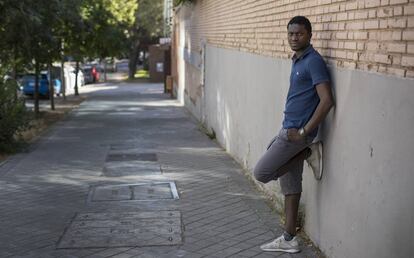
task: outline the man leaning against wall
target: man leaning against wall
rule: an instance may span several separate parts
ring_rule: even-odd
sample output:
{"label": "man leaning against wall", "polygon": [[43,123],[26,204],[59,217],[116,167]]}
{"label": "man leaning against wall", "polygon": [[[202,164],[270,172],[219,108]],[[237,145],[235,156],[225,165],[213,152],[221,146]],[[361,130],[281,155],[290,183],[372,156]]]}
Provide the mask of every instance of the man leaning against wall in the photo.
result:
{"label": "man leaning against wall", "polygon": [[262,251],[272,251],[292,253],[300,252],[299,244],[296,235],[296,225],[298,210],[302,189],[302,176],[304,159],[310,165],[317,180],[321,179],[323,170],[322,163],[322,142],[312,143],[318,131],[318,127],[327,115],[333,104],[329,73],[322,57],[311,45],[312,29],[310,21],[304,16],[296,16],[290,20],[287,26],[289,44],[294,53],[292,57],[292,64],[289,89],[286,102],[282,127],[277,136],[272,139],[266,151],[258,162],[254,170],[254,175],[257,180],[263,183],[267,183],[273,180],[279,180],[282,192],[285,197],[285,214],[286,220],[284,233],[276,239],[261,246]]}

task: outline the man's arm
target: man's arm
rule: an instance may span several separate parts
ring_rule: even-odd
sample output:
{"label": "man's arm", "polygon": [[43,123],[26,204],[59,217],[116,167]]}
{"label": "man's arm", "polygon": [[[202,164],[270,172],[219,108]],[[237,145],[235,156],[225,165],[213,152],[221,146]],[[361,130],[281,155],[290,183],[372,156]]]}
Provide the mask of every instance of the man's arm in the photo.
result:
{"label": "man's arm", "polygon": [[308,122],[304,127],[305,132],[308,133],[312,132],[312,131],[318,127],[320,123],[324,120],[326,116],[334,104],[332,95],[331,88],[328,82],[324,82],[315,86],[317,93],[319,97],[320,101],[314,113],[311,118]]}
{"label": "man's arm", "polygon": [[[317,93],[320,99],[320,101],[316,109],[311,118],[308,122],[304,127],[305,133],[307,134],[311,132],[319,126],[319,125],[324,119],[334,104],[332,95],[331,88],[328,82],[323,82],[315,86]],[[291,141],[297,141],[303,138],[299,135],[298,130],[288,130],[288,136]]]}

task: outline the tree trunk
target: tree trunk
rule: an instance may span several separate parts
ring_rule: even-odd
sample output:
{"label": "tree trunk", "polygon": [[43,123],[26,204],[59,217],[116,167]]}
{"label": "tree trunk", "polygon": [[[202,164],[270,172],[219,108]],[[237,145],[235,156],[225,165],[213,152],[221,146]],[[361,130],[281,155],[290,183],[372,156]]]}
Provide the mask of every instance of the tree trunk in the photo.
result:
{"label": "tree trunk", "polygon": [[79,61],[76,61],[76,65],[75,76],[75,96],[78,96],[79,95],[78,86],[78,77],[79,65]]}
{"label": "tree trunk", "polygon": [[104,60],[104,82],[108,81],[107,80],[107,62],[105,58]]}
{"label": "tree trunk", "polygon": [[34,111],[36,116],[40,115],[39,114],[39,81],[40,69],[40,65],[36,59],[35,60],[35,79],[34,96]]}
{"label": "tree trunk", "polygon": [[149,72],[149,69],[147,61],[147,53],[146,49],[141,50],[143,51],[143,68],[144,70],[148,70]]}
{"label": "tree trunk", "polygon": [[18,98],[18,93],[20,89],[19,90],[20,85],[17,82],[17,68],[18,70],[17,63],[17,49],[15,45],[13,49],[14,57],[14,62],[12,72],[12,77],[15,83],[16,87],[14,97],[15,102],[17,102]]}
{"label": "tree trunk", "polygon": [[139,51],[139,47],[140,45],[138,41],[131,49],[130,51],[129,60],[129,71],[128,78],[130,79],[134,79],[136,71],[136,67],[138,58]]}
{"label": "tree trunk", "polygon": [[63,99],[66,100],[66,85],[64,69],[64,56],[62,56],[61,65],[61,77],[60,75],[62,91]]}
{"label": "tree trunk", "polygon": [[49,96],[50,100],[51,110],[55,110],[54,95],[54,85],[52,77],[51,64],[48,64],[48,77],[49,85]]}

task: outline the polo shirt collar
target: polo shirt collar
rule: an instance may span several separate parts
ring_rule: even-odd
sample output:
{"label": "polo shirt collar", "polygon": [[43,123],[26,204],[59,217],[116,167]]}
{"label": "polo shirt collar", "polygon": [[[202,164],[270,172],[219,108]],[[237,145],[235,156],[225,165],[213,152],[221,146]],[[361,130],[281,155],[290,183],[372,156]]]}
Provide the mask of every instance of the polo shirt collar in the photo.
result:
{"label": "polo shirt collar", "polygon": [[296,53],[294,53],[291,57],[291,58],[295,63],[295,61],[303,59],[305,56],[314,50],[313,46],[310,44],[305,50],[299,58],[296,58]]}

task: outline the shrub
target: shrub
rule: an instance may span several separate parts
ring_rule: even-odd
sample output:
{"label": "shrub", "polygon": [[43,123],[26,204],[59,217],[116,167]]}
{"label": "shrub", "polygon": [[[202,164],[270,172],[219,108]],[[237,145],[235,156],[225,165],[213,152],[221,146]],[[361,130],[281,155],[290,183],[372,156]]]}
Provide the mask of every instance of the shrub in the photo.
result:
{"label": "shrub", "polygon": [[21,146],[17,136],[24,130],[28,128],[31,118],[31,114],[26,109],[24,101],[25,100],[17,96],[18,88],[18,83],[12,79],[6,79],[3,73],[0,72],[0,152],[7,153],[17,151],[18,147]]}

